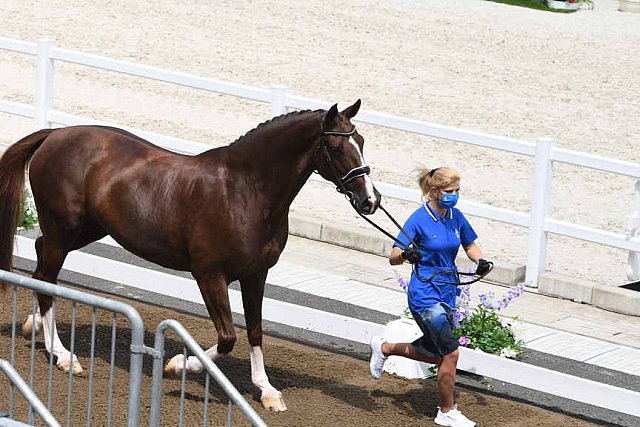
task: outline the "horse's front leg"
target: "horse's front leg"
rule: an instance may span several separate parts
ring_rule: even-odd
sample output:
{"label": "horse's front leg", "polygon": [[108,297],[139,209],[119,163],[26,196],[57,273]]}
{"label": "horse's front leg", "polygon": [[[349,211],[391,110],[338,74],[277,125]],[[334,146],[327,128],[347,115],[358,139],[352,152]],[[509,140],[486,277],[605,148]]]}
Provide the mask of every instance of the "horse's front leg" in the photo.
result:
{"label": "horse's front leg", "polygon": [[[199,286],[205,303],[210,316],[218,333],[218,344],[205,351],[205,354],[213,361],[232,351],[237,339],[233,322],[228,293],[228,285],[226,279],[222,276],[215,275],[211,276],[195,277]],[[205,368],[196,356],[191,356],[185,359],[183,354],[178,354],[169,360],[165,367],[164,371],[167,375],[174,376],[179,376],[182,370],[186,365],[186,371],[192,373],[199,373]]]}
{"label": "horse's front leg", "polygon": [[40,313],[39,304],[34,314],[29,314],[25,319],[22,326],[22,333],[25,338],[30,339],[33,335],[37,335],[42,329],[42,318]]}
{"label": "horse's front leg", "polygon": [[250,350],[252,381],[261,391],[261,400],[264,408],[275,412],[285,411],[287,408],[282,397],[282,393],[273,387],[270,383],[265,370],[264,357],[262,350],[262,305],[267,269],[262,273],[243,278],[240,280],[243,304],[248,338]]}

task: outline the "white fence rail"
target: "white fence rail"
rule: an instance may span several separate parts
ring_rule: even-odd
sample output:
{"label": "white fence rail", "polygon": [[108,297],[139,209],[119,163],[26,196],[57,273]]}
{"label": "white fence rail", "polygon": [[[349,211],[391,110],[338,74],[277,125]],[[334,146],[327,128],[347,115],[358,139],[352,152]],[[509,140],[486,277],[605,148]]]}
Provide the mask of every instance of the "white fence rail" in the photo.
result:
{"label": "white fence rail", "polygon": [[[548,234],[552,233],[634,252],[640,252],[640,239],[632,233],[624,234],[576,225],[549,217],[553,164],[559,162],[624,175],[640,179],[640,164],[556,148],[552,139],[540,138],[535,143],[460,129],[369,111],[361,111],[356,119],[363,123],[505,151],[535,158],[534,185],[530,213],[498,208],[489,205],[470,202],[461,202],[461,207],[470,215],[529,228],[526,276],[527,286],[537,286],[539,277],[545,271],[547,239]],[[330,103],[292,95],[285,86],[274,86],[271,90],[263,89],[196,76],[53,47],[53,40],[43,39],[34,44],[0,37],[0,49],[37,56],[37,74],[35,106],[0,100],[0,111],[34,119],[37,128],[50,127],[52,123],[64,125],[98,123],[97,121],[53,110],[54,71],[54,61],[62,61],[107,70],[253,100],[270,104],[272,115],[282,114],[291,109],[311,109],[328,107]],[[127,129],[169,149],[186,153],[196,153],[209,149],[206,145],[132,129]],[[384,183],[377,183],[379,190],[387,197],[411,202],[420,203],[420,194],[417,190],[404,188]]]}

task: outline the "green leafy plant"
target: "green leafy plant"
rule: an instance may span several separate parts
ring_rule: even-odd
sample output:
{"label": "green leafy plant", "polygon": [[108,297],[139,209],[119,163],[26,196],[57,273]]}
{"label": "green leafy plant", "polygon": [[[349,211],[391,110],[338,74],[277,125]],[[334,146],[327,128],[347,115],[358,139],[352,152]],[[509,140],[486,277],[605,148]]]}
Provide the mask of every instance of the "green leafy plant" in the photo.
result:
{"label": "green leafy plant", "polygon": [[471,293],[470,286],[463,286],[454,317],[454,333],[461,345],[469,348],[478,349],[488,353],[503,357],[514,358],[521,354],[524,342],[516,337],[513,327],[513,323],[504,320],[498,315],[498,311],[504,309],[524,292],[524,284],[519,284],[508,289],[507,293],[497,298],[493,291],[479,295],[481,301],[473,310],[470,306]]}
{"label": "green leafy plant", "polygon": [[23,215],[22,220],[20,226],[28,230],[34,228],[38,223],[38,218],[34,200],[32,195],[29,189],[25,187],[25,196],[23,206]]}
{"label": "green leafy plant", "polygon": [[[471,308],[471,285],[461,286],[461,293],[458,298],[456,310],[453,317],[454,333],[460,345],[473,349],[478,349],[487,353],[509,358],[516,358],[522,353],[523,341],[516,337],[514,330],[514,322],[517,318],[510,322],[503,319],[498,315],[498,311],[503,310],[515,299],[524,294],[524,284],[518,284],[508,289],[504,295],[497,297],[493,291],[483,294],[479,294],[480,303]],[[400,275],[397,280],[401,288],[406,292],[409,283]],[[401,315],[402,317],[413,318],[407,307]]]}

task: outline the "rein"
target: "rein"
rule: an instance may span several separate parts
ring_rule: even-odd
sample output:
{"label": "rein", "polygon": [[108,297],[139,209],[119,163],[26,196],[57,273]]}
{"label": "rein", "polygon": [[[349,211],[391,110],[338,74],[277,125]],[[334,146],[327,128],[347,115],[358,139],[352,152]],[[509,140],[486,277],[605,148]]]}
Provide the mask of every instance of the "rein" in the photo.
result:
{"label": "rein", "polygon": [[[370,167],[365,165],[354,168],[342,177],[339,174],[327,147],[326,136],[335,136],[350,137],[354,135],[356,131],[355,125],[350,131],[328,131],[324,129],[324,117],[321,122],[320,142],[317,148],[314,162],[317,162],[318,151],[322,151],[325,160],[332,172],[338,183],[336,190],[345,195],[356,212],[361,217],[375,228],[395,242],[403,251],[412,245],[417,251],[418,246],[415,242],[389,212],[380,203],[379,207],[400,231],[409,241],[409,244],[405,244],[392,235],[373,221],[364,215],[357,209],[353,193],[346,189],[346,184],[358,177],[370,174]],[[489,270],[485,273],[481,275],[476,275],[475,273],[459,272],[456,267],[443,269],[435,272],[426,279],[421,276],[417,264],[412,264],[413,271],[418,279],[422,282],[426,283],[433,282],[458,286],[462,286],[471,284],[483,279],[488,274],[493,270],[493,263],[489,262],[490,266]],[[454,273],[458,279],[457,282],[438,280],[433,279],[439,275],[448,273]],[[478,276],[473,279],[465,282],[459,281],[460,276]]]}
{"label": "rein", "polygon": [[[476,275],[475,273],[465,272],[459,272],[456,267],[442,269],[435,272],[425,279],[420,275],[418,266],[416,264],[412,264],[412,269],[419,281],[426,283],[433,282],[458,286],[462,286],[471,284],[481,280],[489,274],[493,270],[494,264],[489,261],[490,267],[488,271],[481,275]],[[359,212],[352,203],[351,203],[358,214],[360,216],[366,221],[391,239],[403,250],[405,250],[412,245],[416,248],[418,247],[414,240],[411,238],[390,213],[380,204],[379,207],[410,242],[409,244],[405,244],[368,218]],[[459,280],[455,282],[440,280],[433,280],[438,276],[447,273],[455,273]],[[460,281],[460,276],[478,276],[473,279],[466,281]]]}

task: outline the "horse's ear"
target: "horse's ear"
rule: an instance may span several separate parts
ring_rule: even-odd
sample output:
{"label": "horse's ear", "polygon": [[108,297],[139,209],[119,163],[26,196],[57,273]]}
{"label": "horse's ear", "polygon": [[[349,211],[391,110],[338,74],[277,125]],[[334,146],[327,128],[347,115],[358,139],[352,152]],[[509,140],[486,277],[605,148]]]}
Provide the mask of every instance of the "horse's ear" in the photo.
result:
{"label": "horse's ear", "polygon": [[336,117],[338,113],[338,109],[337,104],[334,104],[327,112],[325,116],[324,122],[325,126],[331,124]]}
{"label": "horse's ear", "polygon": [[361,105],[361,101],[359,98],[354,104],[346,108],[342,113],[348,117],[350,119],[356,115]]}

